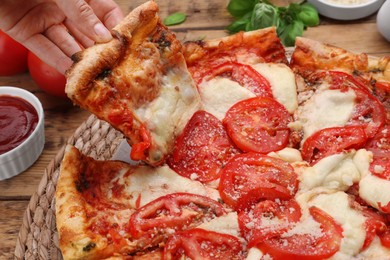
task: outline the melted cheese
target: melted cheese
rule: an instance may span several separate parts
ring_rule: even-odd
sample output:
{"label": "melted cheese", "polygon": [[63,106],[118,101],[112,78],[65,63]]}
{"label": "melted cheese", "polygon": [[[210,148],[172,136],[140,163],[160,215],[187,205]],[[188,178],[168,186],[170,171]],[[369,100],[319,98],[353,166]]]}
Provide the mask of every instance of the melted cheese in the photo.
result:
{"label": "melted cheese", "polygon": [[200,94],[203,105],[204,110],[212,114],[216,117],[221,120],[224,118],[226,113],[229,108],[239,101],[247,99],[256,96],[251,91],[243,87],[236,82],[226,78],[222,77],[216,77],[208,81],[203,81],[199,86]]}
{"label": "melted cheese", "polygon": [[300,186],[300,190],[309,190],[313,188],[321,186],[337,190],[345,191],[346,190],[355,183],[358,183],[362,176],[366,174],[367,168],[366,168],[371,159],[371,153],[363,149],[356,151],[352,151],[348,153],[342,153],[329,156],[322,159],[312,167],[305,168],[300,176],[301,181]]}
{"label": "melted cheese", "polygon": [[238,217],[236,212],[232,212],[225,215],[215,218],[208,222],[202,224],[197,228],[201,228],[206,230],[213,231],[219,233],[231,235],[239,238],[240,234],[238,221]]}
{"label": "melted cheese", "polygon": [[260,260],[258,259],[265,260],[271,260],[273,259],[269,256],[267,255],[264,255],[262,251],[259,249],[255,247],[253,247],[248,250],[248,254],[246,258],[244,259],[249,260]]}
{"label": "melted cheese", "polygon": [[326,89],[321,91],[317,91],[310,99],[297,109],[297,113],[296,115],[303,127],[304,135],[303,140],[319,130],[331,127],[344,126],[350,118],[355,104],[355,100],[356,96],[354,91],[350,89],[344,93],[343,91]]}
{"label": "melted cheese", "polygon": [[362,199],[375,208],[379,209],[379,202],[381,206],[386,206],[390,201],[390,181],[383,179],[369,173],[368,175],[361,179],[359,183],[359,194]]}
{"label": "melted cheese", "polygon": [[298,106],[297,92],[297,88],[295,82],[295,75],[287,65],[279,63],[256,63],[258,64],[252,65],[258,72],[268,80],[271,86],[272,92],[275,99],[285,107],[289,113],[294,113]]}
{"label": "melted cheese", "polygon": [[[200,109],[200,98],[190,74],[178,69],[168,71],[168,73],[162,77],[162,82],[159,96],[150,103],[148,103],[135,110],[136,115],[140,118],[140,120],[147,123],[153,139],[158,147],[161,147],[161,152],[164,154],[168,152],[169,146],[167,143],[171,143],[175,136],[181,133],[181,132],[193,113]],[[156,158],[161,157],[161,154],[156,154]]]}
{"label": "melted cheese", "polygon": [[[236,82],[224,77],[218,76],[208,81],[203,81],[199,86],[200,93],[204,108],[208,112],[212,114],[221,120],[225,117],[227,110],[236,103],[238,102],[255,96],[256,95]],[[270,82],[273,95],[277,101],[283,105],[290,113],[294,112],[298,106],[296,86],[295,81],[295,77],[291,70],[284,64],[260,63],[250,65],[255,69]]]}
{"label": "melted cheese", "polygon": [[302,161],[302,157],[300,152],[296,149],[287,147],[283,149],[275,152],[272,152],[266,155],[276,158],[281,159],[287,162],[291,163],[298,162]]}
{"label": "melted cheese", "polygon": [[199,182],[188,179],[179,175],[167,166],[165,166],[154,168],[147,166],[141,166],[133,173],[128,175],[120,174],[117,178],[113,179],[111,183],[117,183],[125,185],[125,192],[129,198],[130,207],[137,208],[137,200],[139,200],[139,206],[142,206],[153,200],[165,195],[180,192],[186,192],[206,196],[216,200],[220,199],[218,191],[214,189],[206,187]]}
{"label": "melted cheese", "polygon": [[340,250],[330,259],[348,259],[358,254],[364,242],[366,234],[364,224],[366,219],[359,211],[352,209],[349,205],[349,196],[345,193],[340,191],[338,192],[320,194],[314,197],[308,202],[307,207],[316,206],[328,214],[339,224],[340,224],[343,230],[343,237],[341,241]]}
{"label": "melted cheese", "polygon": [[376,259],[380,260],[385,259],[389,259],[390,251],[390,249],[387,248],[382,246],[379,238],[376,236],[368,248],[367,248],[362,252],[358,255],[357,259]]}

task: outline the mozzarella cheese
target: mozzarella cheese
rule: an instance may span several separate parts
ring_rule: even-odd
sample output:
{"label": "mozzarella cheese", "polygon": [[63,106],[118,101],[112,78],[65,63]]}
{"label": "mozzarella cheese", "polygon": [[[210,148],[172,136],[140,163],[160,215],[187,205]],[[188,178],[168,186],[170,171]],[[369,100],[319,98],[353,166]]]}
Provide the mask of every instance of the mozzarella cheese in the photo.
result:
{"label": "mozzarella cheese", "polygon": [[251,66],[254,68],[263,76],[268,80],[271,86],[272,92],[275,99],[285,107],[289,113],[294,113],[298,106],[297,92],[297,88],[295,82],[295,75],[287,65],[279,63],[258,63]]}
{"label": "mozzarella cheese", "polygon": [[238,221],[238,217],[236,212],[232,212],[225,215],[215,218],[208,222],[202,224],[197,227],[201,228],[206,230],[215,232],[225,234],[231,235],[236,237],[240,237],[240,234]]}
{"label": "mozzarella cheese", "polygon": [[390,181],[383,179],[371,174],[369,174],[360,180],[359,185],[359,196],[366,202],[374,208],[379,209],[379,203],[381,206],[385,206],[390,203]]}
{"label": "mozzarella cheese", "polygon": [[343,92],[339,90],[324,89],[326,90],[319,90],[308,100],[301,106],[297,110],[296,116],[298,120],[302,125],[304,134],[303,139],[304,140],[311,135],[319,130],[331,127],[344,126],[350,118],[355,104],[356,94],[351,88],[347,91]]}
{"label": "mozzarella cheese", "polygon": [[356,259],[371,259],[376,260],[376,259],[380,260],[389,259],[390,251],[390,249],[387,248],[382,246],[379,238],[377,237],[376,236],[370,245],[370,246],[360,253]]}
{"label": "mozzarella cheese", "polygon": [[111,181],[112,186],[116,183],[121,185],[125,185],[125,193],[129,199],[128,203],[133,208],[140,207],[160,197],[170,194],[180,192],[184,192],[206,196],[215,200],[221,199],[220,198],[218,191],[214,189],[205,186],[199,182],[181,176],[172,170],[167,166],[162,166],[157,168],[153,168],[148,166],[140,166],[132,174],[127,174],[124,171]]}
{"label": "mozzarella cheese", "polygon": [[307,207],[316,206],[328,214],[339,224],[340,224],[343,230],[343,236],[339,251],[330,259],[348,259],[358,254],[364,242],[366,234],[364,224],[366,219],[359,211],[352,209],[349,205],[349,198],[347,194],[338,190],[337,192],[322,193],[313,197],[305,204],[301,204],[301,207]]}
{"label": "mozzarella cheese", "polygon": [[169,72],[162,77],[161,87],[159,96],[151,102],[135,109],[135,113],[140,119],[142,121],[148,124],[148,128],[155,143],[162,150],[154,151],[157,153],[163,153],[154,155],[157,158],[161,157],[168,152],[169,147],[168,143],[173,143],[174,137],[181,133],[181,132],[191,117],[201,106],[200,98],[194,83],[189,73],[176,69],[168,71]]}
{"label": "mozzarella cheese", "polygon": [[[199,85],[199,90],[203,104],[203,108],[208,112],[212,114],[221,120],[224,118],[226,113],[229,108],[238,102],[255,96],[256,95],[236,82],[227,78],[218,76],[210,80],[204,80]],[[283,105],[290,113],[294,112],[298,106],[297,95],[295,80],[295,76],[289,67],[284,64],[260,63],[250,65],[269,81],[273,95],[277,101]]]}
{"label": "mozzarella cheese", "polygon": [[276,158],[281,159],[287,162],[292,163],[296,162],[300,162],[302,161],[302,157],[300,152],[296,149],[288,147],[278,151],[272,152],[266,155]]}
{"label": "mozzarella cheese", "polygon": [[238,83],[227,78],[218,76],[208,81],[204,81],[198,86],[204,110],[212,114],[220,120],[224,118],[226,113],[229,109],[233,105],[238,102],[252,97],[256,97],[254,93],[238,84]]}
{"label": "mozzarella cheese", "polygon": [[303,169],[299,177],[301,181],[300,186],[300,190],[309,190],[320,186],[342,191],[346,190],[355,183],[358,183],[362,176],[366,174],[368,165],[371,159],[371,153],[363,149],[361,149],[356,152],[354,151],[332,155],[324,158],[318,162],[312,167],[308,167]]}

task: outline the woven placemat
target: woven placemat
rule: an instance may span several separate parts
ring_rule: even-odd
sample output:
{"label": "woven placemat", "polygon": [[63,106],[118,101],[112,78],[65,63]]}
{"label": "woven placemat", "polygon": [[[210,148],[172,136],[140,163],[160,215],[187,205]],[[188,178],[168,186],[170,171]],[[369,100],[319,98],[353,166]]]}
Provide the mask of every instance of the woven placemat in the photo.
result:
{"label": "woven placemat", "polygon": [[70,144],[75,146],[84,154],[99,160],[106,160],[111,158],[119,144],[123,139],[123,135],[114,129],[107,123],[96,118],[95,116],[91,115],[75,132],[69,139],[46,168],[37,190],[32,196],[23,217],[23,222],[17,238],[15,250],[15,259],[48,259],[52,260],[59,259],[63,259],[58,246],[58,236],[56,228],[55,207],[54,195],[59,174],[59,169],[64,153],[66,144]]}

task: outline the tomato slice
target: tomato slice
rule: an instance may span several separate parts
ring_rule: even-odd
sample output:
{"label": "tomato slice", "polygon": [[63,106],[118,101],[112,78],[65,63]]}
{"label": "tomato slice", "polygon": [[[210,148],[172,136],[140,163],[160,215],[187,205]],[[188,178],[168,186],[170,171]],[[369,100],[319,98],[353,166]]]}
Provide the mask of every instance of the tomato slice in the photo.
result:
{"label": "tomato slice", "polygon": [[365,205],[361,205],[355,198],[355,201],[351,201],[351,207],[356,210],[360,211],[362,215],[366,218],[364,225],[366,233],[366,235],[362,248],[359,250],[362,251],[369,247],[372,242],[377,235],[380,236],[387,230],[386,221],[383,215],[378,211],[377,210]]}
{"label": "tomato slice", "polygon": [[364,126],[367,137],[372,138],[384,123],[386,119],[386,112],[383,105],[378,98],[371,93],[371,87],[369,82],[361,77],[355,76],[339,71],[328,71],[317,73],[311,76],[310,80],[315,82],[320,81],[324,81],[330,83],[330,89],[338,89],[341,91],[346,91],[349,89],[353,89],[356,95],[356,103],[351,118],[348,123],[348,125],[360,125]]}
{"label": "tomato slice", "polygon": [[169,229],[173,229],[176,231],[190,228],[200,224],[206,219],[211,219],[224,214],[225,212],[223,206],[216,201],[204,196],[186,193],[173,193],[154,200],[140,208],[131,216],[129,226],[131,235],[135,238],[140,238],[141,236],[152,237],[158,234],[165,233],[169,233]]}
{"label": "tomato slice", "polygon": [[334,219],[323,211],[316,207],[311,207],[309,210],[311,215],[315,221],[319,223],[322,231],[322,235],[302,234],[293,234],[289,236],[283,236],[271,238],[266,240],[258,246],[263,252],[270,255],[275,260],[297,259],[304,260],[310,260],[325,259],[330,257],[336,253],[340,247],[343,229],[334,221]]}
{"label": "tomato slice", "polygon": [[292,224],[299,221],[301,217],[301,209],[298,203],[294,200],[281,201],[279,200],[274,201],[270,200],[266,200],[260,202],[248,210],[243,211],[239,213],[238,218],[240,229],[243,236],[248,242],[248,248],[252,247],[260,243],[269,238],[280,235],[288,230],[292,227]]}
{"label": "tomato slice", "polygon": [[209,231],[197,228],[173,234],[173,236],[169,238],[164,248],[163,257],[164,260],[181,259],[216,259],[243,259],[241,253],[243,249],[241,244],[238,238],[231,235],[219,233],[213,231]]}
{"label": "tomato slice", "polygon": [[384,124],[386,120],[386,113],[384,107],[378,99],[367,91],[359,89],[354,89],[356,96],[356,100],[357,104],[355,106],[353,111],[352,116],[348,123],[350,125],[360,125],[364,126],[367,137],[372,138]]}
{"label": "tomato slice", "polygon": [[379,236],[380,238],[381,243],[384,247],[389,248],[390,248],[390,229],[387,229],[384,233]]}
{"label": "tomato slice", "polygon": [[354,108],[352,116],[348,123],[350,125],[364,125],[367,137],[372,138],[384,123],[386,119],[386,113],[382,104],[370,91],[369,83],[362,78],[338,71],[329,71],[320,73],[316,76],[320,79],[327,81],[331,84],[330,89],[339,89],[342,91],[346,91],[350,88],[352,88],[356,95],[356,104]]}
{"label": "tomato slice", "polygon": [[223,123],[227,130],[228,135],[232,138],[233,142],[242,150],[262,153],[266,153],[283,149],[287,145],[290,132],[288,125],[291,121],[291,117],[287,110],[282,105],[272,98],[260,97],[255,97],[238,102],[229,109],[223,121]]}
{"label": "tomato slice", "polygon": [[374,157],[385,158],[389,158],[390,156],[390,125],[385,125],[385,126],[381,128],[373,138],[369,140],[365,146],[365,148],[373,153]]}
{"label": "tomato slice", "polygon": [[227,134],[221,122],[214,116],[204,111],[197,111],[192,117],[186,126],[182,134],[176,140],[172,156],[168,158],[168,165],[180,175],[189,178],[198,180],[202,182],[207,182],[219,178],[220,174],[220,169],[226,164],[229,159],[239,152]]}
{"label": "tomato slice", "polygon": [[220,194],[225,203],[240,211],[250,207],[253,204],[265,199],[289,199],[295,194],[298,184],[297,176],[292,166],[283,160],[255,153],[239,154],[232,158],[222,170],[219,187]]}
{"label": "tomato slice", "polygon": [[197,83],[200,84],[204,80],[208,81],[213,78],[219,76],[228,78],[236,82],[245,88],[249,90],[257,96],[267,97],[272,98],[273,96],[271,86],[267,79],[263,77],[260,73],[250,66],[236,62],[228,61],[223,63],[213,66],[208,70],[201,74],[202,76],[198,78]]}
{"label": "tomato slice", "polygon": [[390,124],[390,84],[389,82],[377,81],[374,84],[375,87],[373,92],[376,97],[380,100],[385,108],[386,114],[386,120],[387,124]]}
{"label": "tomato slice", "polygon": [[365,146],[365,148],[373,153],[373,160],[370,164],[370,168],[369,169],[371,173],[383,179],[390,180],[390,125],[386,125],[381,128],[373,138],[369,140]]}
{"label": "tomato slice", "polygon": [[316,132],[307,138],[303,144],[301,150],[302,158],[307,161],[313,165],[321,159],[330,155],[342,152],[342,151],[350,149],[358,149],[364,146],[366,142],[367,138],[363,126],[346,126],[344,127],[338,127],[326,128]]}
{"label": "tomato slice", "polygon": [[311,80],[319,81],[323,81],[325,80],[329,82],[332,86],[333,89],[338,89],[347,88],[351,87],[355,89],[357,88],[362,90],[369,91],[369,89],[367,86],[369,83],[362,78],[360,77],[354,76],[344,72],[340,71],[322,71],[324,72],[317,73],[311,76]]}

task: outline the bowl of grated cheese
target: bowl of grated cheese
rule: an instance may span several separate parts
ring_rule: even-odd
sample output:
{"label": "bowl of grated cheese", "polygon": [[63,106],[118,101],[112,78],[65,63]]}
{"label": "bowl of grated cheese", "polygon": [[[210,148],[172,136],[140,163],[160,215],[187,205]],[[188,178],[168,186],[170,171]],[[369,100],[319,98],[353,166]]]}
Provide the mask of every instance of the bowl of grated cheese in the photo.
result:
{"label": "bowl of grated cheese", "polygon": [[363,18],[375,13],[381,7],[385,0],[307,0],[317,8],[318,12],[322,15],[333,19],[342,20],[354,20]]}

